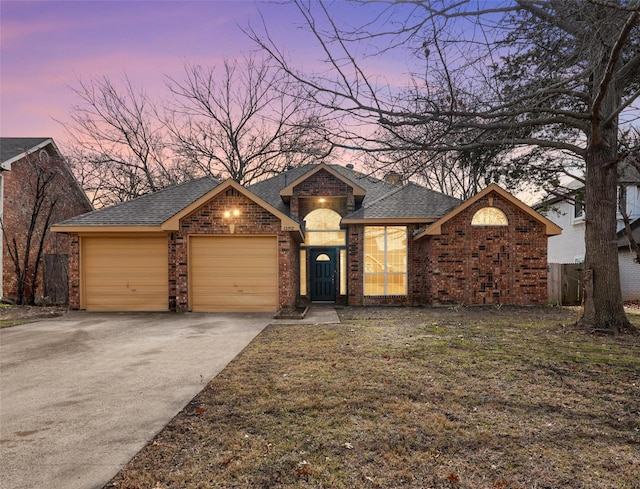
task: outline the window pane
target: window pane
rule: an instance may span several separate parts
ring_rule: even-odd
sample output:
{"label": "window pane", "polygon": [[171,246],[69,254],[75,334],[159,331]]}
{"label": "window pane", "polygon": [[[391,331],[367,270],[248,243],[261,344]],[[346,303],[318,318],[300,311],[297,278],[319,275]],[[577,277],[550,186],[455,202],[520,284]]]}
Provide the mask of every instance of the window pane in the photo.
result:
{"label": "window pane", "polygon": [[367,226],[365,230],[365,256],[364,293],[369,296],[380,295],[407,295],[407,231],[405,226]]}
{"label": "window pane", "polygon": [[340,295],[347,295],[347,261],[346,250],[340,250],[340,292],[339,290]]}
{"label": "window pane", "polygon": [[299,275],[300,277],[300,295],[304,297],[307,293],[307,280],[306,265],[307,267],[306,260],[306,250],[301,248],[300,253],[300,265],[299,263],[300,271]]}
{"label": "window pane", "polygon": [[305,238],[305,245],[322,246],[342,246],[346,245],[346,231],[311,231],[307,230]]}
{"label": "window pane", "polygon": [[365,253],[365,273],[380,272],[384,272],[384,227],[372,227],[365,227],[365,245],[364,249]]}
{"label": "window pane", "polygon": [[365,283],[364,292],[366,296],[384,295],[384,275],[380,274],[365,274]]}
{"label": "window pane", "polygon": [[406,262],[407,260],[407,246],[406,227],[389,227],[387,230],[387,272],[406,272],[407,268]]}
{"label": "window pane", "polygon": [[406,274],[388,274],[387,277],[387,286],[386,295],[406,295],[407,291],[406,284]]}
{"label": "window pane", "polygon": [[305,244],[309,246],[346,246],[346,232],[340,230],[340,226],[341,216],[336,212],[330,209],[316,209],[308,214],[305,218]]}
{"label": "window pane", "polygon": [[330,209],[317,209],[312,211],[305,217],[306,229],[311,230],[335,230],[340,229],[341,216],[336,212]]}
{"label": "window pane", "polygon": [[493,207],[484,207],[476,212],[473,217],[471,223],[472,225],[481,226],[483,225],[506,226],[508,225],[508,220],[504,212],[497,208]]}

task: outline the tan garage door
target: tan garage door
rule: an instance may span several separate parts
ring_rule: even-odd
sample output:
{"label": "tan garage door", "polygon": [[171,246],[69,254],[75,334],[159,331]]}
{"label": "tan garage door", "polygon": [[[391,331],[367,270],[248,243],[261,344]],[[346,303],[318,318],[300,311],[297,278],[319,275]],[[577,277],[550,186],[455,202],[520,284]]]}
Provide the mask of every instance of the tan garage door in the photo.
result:
{"label": "tan garage door", "polygon": [[275,236],[193,236],[189,238],[190,255],[189,253],[190,272],[189,293],[191,310],[196,311],[215,311],[222,312],[245,311],[276,311],[278,307],[278,267],[277,240]]}
{"label": "tan garage door", "polygon": [[83,300],[82,307],[87,310],[98,311],[168,311],[168,256],[166,235],[157,237],[83,237],[81,261],[83,289]]}

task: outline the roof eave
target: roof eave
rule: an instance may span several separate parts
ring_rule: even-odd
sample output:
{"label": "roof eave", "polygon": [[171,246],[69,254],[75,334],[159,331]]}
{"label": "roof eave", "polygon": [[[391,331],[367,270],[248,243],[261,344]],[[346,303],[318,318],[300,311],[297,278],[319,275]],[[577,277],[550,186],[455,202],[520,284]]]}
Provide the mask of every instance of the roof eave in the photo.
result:
{"label": "roof eave", "polygon": [[1,166],[3,170],[10,171],[12,164],[39,150],[51,144],[57,153],[57,157],[61,157],[61,154],[57,147],[55,143],[52,138],[47,138],[38,144],[15,156],[5,161],[1,162]]}
{"label": "roof eave", "polygon": [[414,242],[426,236],[433,236],[442,234],[442,225],[460,213],[491,192],[495,192],[503,198],[545,226],[545,234],[548,236],[558,235],[562,233],[562,228],[543,216],[496,184],[492,183],[482,191],[475,195],[435,222],[426,229],[414,237]]}
{"label": "roof eave", "polygon": [[255,194],[233,180],[229,179],[218,185],[201,197],[161,224],[160,227],[163,231],[178,231],[180,220],[184,217],[190,214],[210,200],[231,187],[271,213],[280,219],[282,231],[298,232],[303,239],[302,231],[299,224],[289,217]]}
{"label": "roof eave", "polygon": [[361,199],[366,195],[366,190],[348,178],[338,172],[325,163],[319,163],[316,167],[302,175],[285,187],[280,190],[280,195],[284,202],[288,202],[292,196],[294,188],[302,182],[323,169],[353,189],[354,197]]}
{"label": "roof eave", "polygon": [[63,225],[55,225],[50,228],[50,231],[58,233],[76,233],[80,234],[85,233],[139,233],[143,232],[162,233],[166,232],[158,225],[78,225],[71,225],[67,226]]}
{"label": "roof eave", "polygon": [[387,218],[377,218],[374,217],[370,218],[343,218],[341,222],[343,224],[370,224],[374,225],[377,224],[427,224],[435,221],[437,218],[426,217],[414,218],[405,218],[401,217]]}

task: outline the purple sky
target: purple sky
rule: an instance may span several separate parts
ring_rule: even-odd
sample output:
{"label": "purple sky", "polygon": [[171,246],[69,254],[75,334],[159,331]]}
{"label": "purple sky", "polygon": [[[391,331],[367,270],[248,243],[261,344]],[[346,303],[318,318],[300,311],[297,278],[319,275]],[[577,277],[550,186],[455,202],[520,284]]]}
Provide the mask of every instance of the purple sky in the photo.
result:
{"label": "purple sky", "polygon": [[[295,6],[242,0],[166,1],[12,1],[0,0],[0,136],[33,137],[51,136],[62,146],[65,139],[64,132],[57,120],[69,122],[69,109],[76,101],[68,85],[76,86],[78,79],[107,76],[118,83],[125,72],[136,86],[142,87],[153,97],[165,94],[164,75],[181,78],[185,60],[214,66],[226,57],[239,56],[253,49],[253,44],[240,29],[250,22],[257,27],[261,24],[259,10],[264,15],[271,34],[289,51],[292,58],[308,66],[320,60],[320,54],[300,27],[301,19]],[[339,1],[332,4],[332,9],[342,21],[364,7]]]}

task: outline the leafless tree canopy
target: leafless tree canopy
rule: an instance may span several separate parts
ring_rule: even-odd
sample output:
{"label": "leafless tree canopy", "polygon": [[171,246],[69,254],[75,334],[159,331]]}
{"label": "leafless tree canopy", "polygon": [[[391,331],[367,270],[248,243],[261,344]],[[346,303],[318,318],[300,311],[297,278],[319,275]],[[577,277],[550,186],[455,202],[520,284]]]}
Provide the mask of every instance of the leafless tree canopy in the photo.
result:
{"label": "leafless tree canopy", "polygon": [[[582,325],[612,331],[630,327],[622,307],[616,245],[617,164],[638,149],[621,150],[619,139],[637,120],[637,100],[640,93],[640,0],[519,0],[502,2],[430,0],[376,2],[375,17],[359,26],[340,26],[325,2],[295,1],[316,44],[322,49],[329,69],[321,73],[303,73],[290,64],[283,49],[271,40],[267,29],[250,31],[253,38],[285,71],[308,88],[309,95],[320,106],[342,118],[345,128],[360,123],[360,131],[341,131],[335,145],[355,146],[376,156],[381,166],[396,161],[398,152],[412,155],[413,172],[430,174],[438,171],[442,153],[455,162],[460,155],[479,156],[495,150],[491,160],[479,165],[482,177],[494,175],[498,178],[545,180],[580,170],[586,170],[586,266],[590,270]],[[384,83],[368,66],[372,58],[392,53],[396,56],[411,54],[415,60],[410,83]],[[462,164],[456,164],[454,176],[469,168]]]}
{"label": "leafless tree canopy", "polygon": [[164,128],[157,116],[157,107],[144,91],[136,88],[125,75],[120,88],[107,77],[78,82],[78,86],[73,89],[79,101],[71,110],[71,121],[63,124],[70,141],[69,161],[83,186],[97,208],[133,198],[179,182],[192,176],[193,172],[177,163],[171,154]]}
{"label": "leafless tree canopy", "polygon": [[189,64],[185,66],[185,77],[183,81],[169,79],[168,86],[174,97],[166,121],[174,142],[175,152],[188,164],[213,175],[226,175],[241,183],[248,184],[281,171],[288,166],[296,166],[321,156],[326,152],[321,145],[320,118],[300,91],[285,74],[268,63],[251,57],[240,60],[226,60],[220,69]]}
{"label": "leafless tree canopy", "polygon": [[69,139],[69,161],[96,208],[123,201],[208,173],[219,178],[232,178],[245,185],[293,166],[328,155],[332,148],[325,143],[324,124],[319,110],[311,106],[305,96],[289,77],[265,61],[249,57],[239,60],[226,60],[221,67],[208,67],[186,63],[184,79],[167,78],[168,97],[160,103],[151,99],[144,90],[137,88],[126,75],[119,85],[107,77],[81,81],[73,89],[79,102],[71,109],[71,121],[64,124]]}

